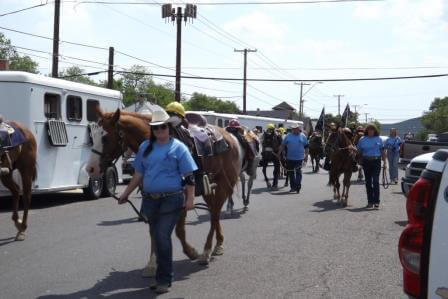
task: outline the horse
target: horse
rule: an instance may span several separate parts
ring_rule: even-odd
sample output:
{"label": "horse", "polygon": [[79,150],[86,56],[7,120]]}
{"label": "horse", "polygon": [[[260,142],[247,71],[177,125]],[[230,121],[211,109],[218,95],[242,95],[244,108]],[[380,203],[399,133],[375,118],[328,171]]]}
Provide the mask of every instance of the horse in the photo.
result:
{"label": "horse", "polygon": [[[237,139],[221,128],[214,127],[223,137],[228,145],[228,150],[220,154],[213,156],[202,157],[202,163],[204,172],[213,174],[216,188],[210,195],[203,196],[211,216],[211,226],[201,256],[186,240],[185,224],[187,212],[183,211],[176,226],[176,234],[181,242],[184,253],[192,260],[198,259],[200,264],[208,265],[211,255],[217,256],[224,254],[224,237],[220,221],[220,214],[223,205],[232,192],[240,174],[240,164],[241,154]],[[151,132],[148,124],[150,117],[122,111],[118,109],[114,112],[104,113],[98,105],[97,110],[99,129],[104,130],[103,134],[96,134],[98,140],[92,150],[91,159],[88,164],[87,170],[93,176],[98,175],[117,158],[118,158],[129,148],[136,153],[141,142],[149,138]],[[153,242],[151,242],[151,253],[149,261],[144,270],[144,276],[150,276],[155,274],[155,257],[153,249]],[[212,252],[213,238],[216,231],[216,245]]]}
{"label": "horse", "polygon": [[[248,206],[250,202],[250,196],[254,180],[257,178],[257,168],[259,164],[261,159],[260,148],[260,141],[257,135],[251,131],[245,131],[244,137],[249,144],[255,154],[255,156],[251,164],[247,163],[241,166],[240,178],[242,190],[242,196],[244,208],[244,211],[248,211]],[[233,208],[234,204],[233,197],[231,194],[227,203],[227,214],[232,216],[233,212]],[[248,176],[247,185],[247,193],[246,190],[246,175]],[[242,156],[244,156],[244,150],[241,146]]]}
{"label": "horse", "polygon": [[[16,242],[25,240],[25,232],[27,228],[28,215],[28,211],[30,207],[32,191],[32,183],[37,179],[37,164],[36,160],[37,154],[37,145],[36,140],[32,132],[21,123],[14,121],[10,121],[5,124],[15,131],[10,139],[9,133],[2,135],[11,141],[9,146],[1,146],[0,151],[1,181],[4,186],[9,189],[12,195],[13,203],[13,210],[12,219],[18,232],[15,238]],[[13,171],[17,169],[21,176],[21,180],[22,190],[20,190],[20,186],[13,180]],[[20,191],[22,191],[23,211],[23,216],[21,220],[18,211],[19,205]],[[0,116],[0,126],[3,122]]]}
{"label": "horse", "polygon": [[[338,128],[336,132],[336,141],[333,146],[334,150],[331,156],[331,161],[330,178],[329,182],[332,187],[333,185],[334,200],[337,200],[345,208],[348,204],[348,196],[353,168],[353,163],[356,158],[357,152],[347,134],[349,134],[348,129]],[[340,192],[340,185],[339,178],[341,174],[344,174],[343,183],[343,191],[341,196]]]}
{"label": "horse", "polygon": [[319,172],[320,162],[321,159],[323,154],[322,137],[317,135],[313,135],[315,136],[311,136],[309,143],[309,152],[311,159],[313,172],[315,173]]}
{"label": "horse", "polygon": [[[261,163],[262,167],[262,171],[268,189],[276,190],[278,187],[278,181],[280,174],[280,162],[279,158],[276,154],[281,144],[281,138],[274,132],[272,136],[268,136],[266,132],[263,135],[263,149],[261,154],[262,156]],[[274,165],[273,176],[274,176],[272,186],[266,172],[268,164],[272,161]],[[266,144],[266,138],[268,137],[272,138],[272,144]]]}

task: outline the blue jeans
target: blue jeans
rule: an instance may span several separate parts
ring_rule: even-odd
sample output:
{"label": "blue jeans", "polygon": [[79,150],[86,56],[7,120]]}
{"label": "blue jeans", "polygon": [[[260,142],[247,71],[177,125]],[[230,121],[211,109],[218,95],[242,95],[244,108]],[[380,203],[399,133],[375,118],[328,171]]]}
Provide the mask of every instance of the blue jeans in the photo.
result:
{"label": "blue jeans", "polygon": [[184,206],[184,194],[180,194],[156,200],[150,199],[146,194],[142,202],[142,208],[149,221],[150,231],[155,247],[155,252],[157,259],[157,264],[156,281],[160,284],[168,284],[172,282],[173,278],[173,267],[172,244],[171,236],[177,222]]}
{"label": "blue jeans", "polygon": [[387,153],[388,162],[389,168],[389,172],[390,180],[392,181],[396,179],[398,180],[398,169],[399,153],[398,151],[394,151],[388,150]]}
{"label": "blue jeans", "polygon": [[287,160],[287,164],[288,174],[290,178],[290,185],[292,190],[300,191],[301,187],[302,175],[301,169],[303,160]]}
{"label": "blue jeans", "polygon": [[362,164],[365,176],[365,180],[368,202],[370,204],[379,204],[380,202],[379,195],[380,197],[379,179],[381,171],[381,159],[371,160],[363,159]]}

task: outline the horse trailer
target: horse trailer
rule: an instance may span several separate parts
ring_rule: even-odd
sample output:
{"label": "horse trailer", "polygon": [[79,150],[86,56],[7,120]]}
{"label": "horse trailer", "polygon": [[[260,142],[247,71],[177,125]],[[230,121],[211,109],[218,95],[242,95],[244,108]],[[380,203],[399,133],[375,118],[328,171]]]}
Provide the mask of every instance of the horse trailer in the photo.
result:
{"label": "horse trailer", "polygon": [[235,119],[239,121],[240,125],[245,127],[249,129],[257,128],[260,133],[266,130],[268,124],[273,124],[277,127],[284,127],[286,130],[292,124],[298,124],[303,130],[303,122],[301,121],[266,117],[255,116],[236,114],[214,113],[216,112],[210,111],[206,112],[202,111],[187,111],[193,113],[202,115],[206,118],[208,123],[220,127],[227,127],[230,120]]}
{"label": "horse trailer", "polygon": [[[15,120],[21,122],[33,132],[37,142],[37,178],[33,184],[33,193],[45,193],[78,189],[83,189],[85,195],[89,198],[96,198],[114,193],[116,185],[122,181],[121,160],[113,167],[109,167],[102,178],[90,178],[86,170],[86,166],[91,152],[90,126],[95,125],[97,121],[96,106],[100,105],[105,111],[113,111],[122,106],[122,97],[120,92],[112,90],[24,72],[2,71],[0,75],[0,98],[1,112],[5,120]],[[9,196],[9,191],[0,182],[0,196]],[[14,172],[14,178],[20,185],[20,175]]]}

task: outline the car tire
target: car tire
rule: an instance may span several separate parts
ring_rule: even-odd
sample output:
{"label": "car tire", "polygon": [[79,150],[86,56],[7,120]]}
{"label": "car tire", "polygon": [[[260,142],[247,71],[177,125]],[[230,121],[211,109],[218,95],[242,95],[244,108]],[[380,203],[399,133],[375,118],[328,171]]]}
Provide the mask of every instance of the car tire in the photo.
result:
{"label": "car tire", "polygon": [[92,178],[92,176],[89,180],[89,185],[85,188],[83,188],[83,192],[86,199],[89,200],[94,200],[100,198],[103,188],[103,178]]}
{"label": "car tire", "polygon": [[102,194],[100,194],[104,197],[110,197],[114,195],[115,195],[116,188],[118,181],[118,176],[115,167],[108,167],[103,177],[103,185]]}

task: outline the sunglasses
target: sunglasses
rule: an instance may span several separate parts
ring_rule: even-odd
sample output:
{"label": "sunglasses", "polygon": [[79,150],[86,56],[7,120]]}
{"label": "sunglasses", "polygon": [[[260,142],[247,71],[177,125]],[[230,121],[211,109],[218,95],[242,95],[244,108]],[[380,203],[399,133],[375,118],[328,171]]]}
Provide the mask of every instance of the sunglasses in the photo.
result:
{"label": "sunglasses", "polygon": [[157,130],[160,129],[164,130],[168,128],[168,125],[166,124],[161,124],[163,125],[152,126],[153,130]]}

